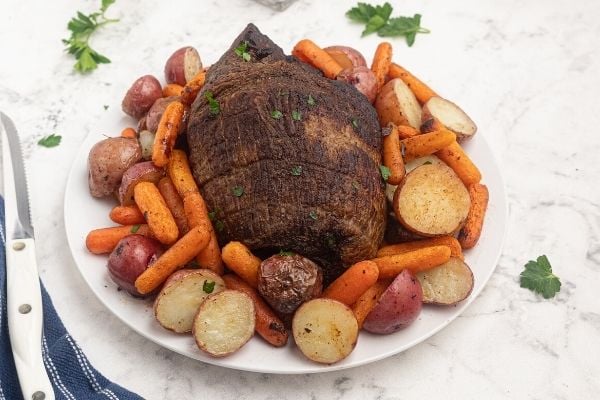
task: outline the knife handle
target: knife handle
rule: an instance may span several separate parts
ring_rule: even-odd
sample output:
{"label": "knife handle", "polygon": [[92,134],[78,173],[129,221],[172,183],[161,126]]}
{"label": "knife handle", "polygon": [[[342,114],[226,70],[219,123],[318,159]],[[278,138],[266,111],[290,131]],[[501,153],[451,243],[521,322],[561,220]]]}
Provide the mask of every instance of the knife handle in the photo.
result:
{"label": "knife handle", "polygon": [[43,311],[40,285],[36,259],[34,239],[7,240],[6,247],[7,277],[7,306],[8,324],[12,350],[22,393],[25,400],[54,400],[54,393],[45,368],[42,356],[42,345]]}

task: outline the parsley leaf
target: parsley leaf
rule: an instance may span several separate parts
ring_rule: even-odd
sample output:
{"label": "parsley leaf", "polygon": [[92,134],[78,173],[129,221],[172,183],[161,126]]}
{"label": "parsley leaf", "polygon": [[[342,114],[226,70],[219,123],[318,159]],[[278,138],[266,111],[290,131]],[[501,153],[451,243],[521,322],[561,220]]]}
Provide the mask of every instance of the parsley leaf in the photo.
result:
{"label": "parsley leaf", "polygon": [[137,224],[132,226],[130,232],[133,234],[137,233],[141,225],[139,224]]}
{"label": "parsley leaf", "polygon": [[355,191],[357,191],[360,187],[359,183],[355,180],[353,181],[352,182],[352,186]]}
{"label": "parsley leaf", "polygon": [[247,51],[248,46],[248,42],[246,41],[242,41],[234,50],[236,54],[242,58],[245,62],[249,62],[251,59],[251,55]]}
{"label": "parsley leaf", "polygon": [[232,188],[232,194],[237,197],[241,197],[244,193],[244,188],[241,186],[236,186]]}
{"label": "parsley leaf", "polygon": [[295,254],[294,252],[290,251],[286,251],[282,249],[281,249],[279,253],[280,256],[294,256]]}
{"label": "parsley leaf", "polygon": [[537,262],[532,260],[527,263],[524,270],[520,275],[520,286],[531,290],[542,295],[546,299],[554,297],[557,292],[560,291],[561,284],[560,280],[556,275],[552,274],[552,268],[547,257],[543,255],[537,258]]}
{"label": "parsley leaf", "polygon": [[292,112],[292,119],[295,121],[300,121],[302,119],[302,115],[299,111],[295,110],[293,111]]}
{"label": "parsley leaf", "polygon": [[312,96],[313,95],[309,95],[307,100],[307,104],[310,106],[314,106],[316,105],[316,101],[315,100]]}
{"label": "parsley leaf", "polygon": [[296,176],[300,176],[302,173],[302,166],[299,165],[297,166],[292,167],[291,171],[291,175]]}
{"label": "parsley leaf", "polygon": [[383,179],[383,180],[387,182],[388,178],[390,177],[391,173],[390,169],[384,165],[380,165],[380,173]]}
{"label": "parsley leaf", "polygon": [[271,111],[271,117],[274,119],[281,119],[283,115],[281,111],[277,110],[273,110],[275,111]]}
{"label": "parsley leaf", "polygon": [[386,25],[386,21],[380,16],[376,15],[371,18],[370,18],[363,31],[361,35],[363,37],[372,33],[377,32]]}
{"label": "parsley leaf", "polygon": [[346,16],[350,19],[354,21],[367,24],[373,17],[377,16],[385,21],[390,17],[393,7],[387,2],[380,6],[373,6],[369,4],[359,2],[356,7],[353,8],[346,13]]}
{"label": "parsley leaf", "polygon": [[219,232],[223,231],[224,227],[224,225],[223,221],[219,220],[218,219],[215,223],[215,229]]}
{"label": "parsley leaf", "polygon": [[354,128],[354,129],[358,129],[358,120],[355,118],[354,117],[351,121],[351,123]]}
{"label": "parsley leaf", "polygon": [[212,211],[208,213],[208,218],[209,216],[210,221],[215,221],[216,219],[216,211]]}
{"label": "parsley leaf", "polygon": [[314,220],[317,220],[318,218],[317,213],[313,210],[309,212],[309,217]]}
{"label": "parsley leaf", "polygon": [[430,33],[430,30],[420,27],[421,18],[421,14],[416,14],[412,17],[406,17],[402,16],[397,18],[391,18],[385,26],[378,30],[378,35],[382,37],[387,37],[404,36],[409,47],[413,45],[417,33]]}
{"label": "parsley leaf", "polygon": [[75,57],[77,61],[74,65],[74,69],[82,74],[96,69],[99,64],[112,62],[109,59],[91,48],[89,42],[92,35],[97,29],[109,23],[118,22],[118,19],[110,19],[106,18],[105,13],[110,6],[116,1],[114,0],[102,0],[100,11],[86,15],[78,11],[76,15],[67,23],[67,28],[71,33],[70,38],[61,40],[65,46],[65,51]]}
{"label": "parsley leaf", "polygon": [[218,115],[220,112],[220,105],[218,101],[214,99],[213,94],[211,91],[205,91],[204,96],[207,100],[209,106],[210,114],[214,116]]}
{"label": "parsley leaf", "polygon": [[212,293],[214,290],[216,282],[214,281],[205,280],[203,284],[203,291],[208,294]]}
{"label": "parsley leaf", "polygon": [[38,141],[38,145],[49,148],[55,147],[59,145],[61,141],[62,137],[59,135],[52,134],[43,138]]}

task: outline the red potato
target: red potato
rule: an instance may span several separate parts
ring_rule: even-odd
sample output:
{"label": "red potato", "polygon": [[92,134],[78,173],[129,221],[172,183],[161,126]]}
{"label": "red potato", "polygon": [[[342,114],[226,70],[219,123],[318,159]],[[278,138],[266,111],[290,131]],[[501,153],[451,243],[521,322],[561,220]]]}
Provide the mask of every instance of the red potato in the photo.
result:
{"label": "red potato", "polygon": [[394,280],[381,296],[375,306],[368,315],[364,322],[363,328],[371,333],[382,334],[387,334],[395,332],[409,325],[417,318],[421,311],[423,298],[423,294],[421,286],[418,280],[411,274],[409,270],[403,270]]}
{"label": "red potato", "polygon": [[380,122],[381,126],[387,126],[390,122],[398,126],[408,125],[416,129],[420,128],[422,116],[422,110],[415,96],[408,86],[400,79],[397,78],[389,81],[382,87],[377,97],[374,105],[376,109]]}
{"label": "red potato", "polygon": [[333,299],[318,298],[305,303],[296,311],[292,323],[292,331],[296,344],[302,353],[309,359],[320,363],[331,364],[346,358],[356,346],[358,335],[358,323],[351,309],[342,303]]}
{"label": "red potato", "polygon": [[453,305],[463,300],[468,297],[472,290],[474,285],[474,279],[472,271],[464,261],[456,257],[451,257],[449,261],[437,267],[417,273],[416,277],[420,282],[423,292],[423,302],[441,305]]}
{"label": "red potato", "polygon": [[348,69],[344,69],[337,77],[336,80],[344,81],[355,87],[360,92],[366,96],[369,102],[373,103],[377,95],[377,81],[374,73],[368,67],[361,66]]}
{"label": "red potato", "polygon": [[193,322],[192,333],[199,348],[214,357],[224,357],[238,350],[253,336],[255,328],[255,308],[251,297],[245,293],[234,290],[225,290],[218,293],[210,295],[200,306]]}
{"label": "red potato", "polygon": [[142,118],[150,109],[156,100],[162,97],[162,88],[159,81],[153,75],[146,75],[137,79],[129,89],[122,101],[122,110],[127,114],[137,119]]}
{"label": "red potato", "polygon": [[201,303],[212,293],[217,293],[225,289],[225,284],[221,277],[209,270],[203,269],[182,269],[172,274],[165,283],[155,300],[154,305],[154,311],[155,317],[161,326],[177,333],[183,333],[192,331],[193,321],[195,316]]}
{"label": "red potato", "polygon": [[470,117],[459,107],[454,103],[440,97],[434,96],[423,105],[422,124],[421,128],[425,134],[430,131],[436,130],[436,124],[441,124],[442,126],[455,133],[458,141],[469,139],[476,133],[477,127]]}
{"label": "red potato", "polygon": [[341,66],[345,69],[350,68],[363,67],[367,67],[366,61],[363,55],[355,49],[347,46],[330,46],[323,49]]}
{"label": "red potato", "polygon": [[171,102],[179,100],[181,98],[178,96],[173,96],[169,97],[164,97],[156,100],[148,112],[146,116],[146,129],[155,134],[160,120],[166,108]]}
{"label": "red potato", "polygon": [[118,191],[118,198],[123,206],[135,204],[134,197],[134,189],[137,184],[141,182],[151,182],[155,184],[165,175],[164,169],[157,167],[150,161],[138,163],[128,169],[123,175],[121,184]]}
{"label": "red potato", "polygon": [[195,48],[190,46],[187,46],[179,49],[172,54],[167,61],[164,68],[165,80],[170,84],[174,83],[183,86],[199,73],[202,69],[202,63],[199,54]]}
{"label": "red potato", "polygon": [[95,144],[90,151],[88,158],[88,171],[89,169],[88,181],[90,193],[95,197],[102,197],[112,195],[118,189],[123,176],[126,171],[141,159],[141,147],[136,139],[117,137],[119,138],[107,138]]}
{"label": "red potato", "polygon": [[137,234],[133,234],[127,236],[120,240],[108,259],[107,265],[110,277],[118,286],[134,296],[139,297],[144,296],[138,292],[134,284],[136,279],[140,275],[163,254],[162,245],[156,240]]}

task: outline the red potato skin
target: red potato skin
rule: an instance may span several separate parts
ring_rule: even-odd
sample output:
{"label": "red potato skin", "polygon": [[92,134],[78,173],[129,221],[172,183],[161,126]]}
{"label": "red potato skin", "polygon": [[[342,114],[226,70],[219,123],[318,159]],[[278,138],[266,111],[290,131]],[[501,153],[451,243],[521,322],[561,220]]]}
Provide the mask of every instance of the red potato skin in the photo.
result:
{"label": "red potato skin", "polygon": [[[367,67],[366,60],[362,54],[354,48],[346,46],[330,46],[323,49],[333,57],[343,68],[354,67]],[[340,62],[336,56],[337,54],[341,54],[347,58],[350,61],[351,65],[344,65]]]}
{"label": "red potato skin", "polygon": [[360,66],[349,69],[344,69],[335,79],[347,82],[356,88],[360,92],[367,97],[367,98],[372,104],[375,100],[377,95],[377,81],[374,73],[367,67]]}
{"label": "red potato skin", "polygon": [[123,174],[121,184],[118,191],[118,198],[122,206],[132,205],[135,203],[133,194],[135,185],[140,182],[150,182],[157,184],[165,174],[164,169],[155,166],[152,161],[147,161],[145,162],[138,163],[132,166]]}
{"label": "red potato skin", "polygon": [[407,270],[403,270],[394,280],[378,300],[377,304],[368,315],[364,323],[363,328],[371,333],[382,334],[387,334],[395,332],[409,325],[417,318],[421,311],[423,298],[422,288],[418,280]]}
{"label": "red potato skin", "polygon": [[155,262],[163,252],[162,246],[158,241],[139,234],[133,234],[121,239],[109,257],[107,265],[110,277],[119,287],[125,290],[130,294],[136,297],[144,297],[144,295],[140,294],[135,287],[135,280],[146,270],[148,266]]}
{"label": "red potato skin", "polygon": [[155,134],[160,120],[166,108],[171,102],[179,100],[181,98],[178,96],[171,96],[157,99],[154,103],[146,115],[146,129]]}
{"label": "red potato skin", "polygon": [[129,89],[122,101],[122,110],[127,114],[139,120],[148,112],[156,100],[162,97],[162,88],[160,83],[153,75],[146,75],[137,79]]}
{"label": "red potato skin", "polygon": [[103,197],[111,195],[118,189],[121,181],[124,174],[129,168],[140,160],[142,156],[141,148],[137,139],[125,138],[119,137],[117,138],[107,138],[95,144],[90,151],[88,158],[88,181],[90,193],[95,197]]}
{"label": "red potato skin", "polygon": [[164,71],[165,79],[169,84],[174,83],[183,86],[195,76],[202,68],[200,57],[196,49],[190,46],[186,46],[177,50],[170,56],[165,65]]}

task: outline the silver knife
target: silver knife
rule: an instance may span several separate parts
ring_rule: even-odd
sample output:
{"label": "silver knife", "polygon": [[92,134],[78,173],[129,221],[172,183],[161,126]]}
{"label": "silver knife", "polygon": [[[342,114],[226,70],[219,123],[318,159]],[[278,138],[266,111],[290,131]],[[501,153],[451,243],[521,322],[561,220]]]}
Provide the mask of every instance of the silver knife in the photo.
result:
{"label": "silver knife", "polygon": [[5,209],[6,239],[7,289],[7,307],[8,325],[12,351],[22,393],[25,400],[54,400],[55,396],[43,362],[42,351],[42,330],[43,314],[41,294],[35,249],[34,234],[31,222],[29,201],[25,171],[19,140],[14,124],[6,115],[0,112],[0,130],[2,142],[2,172]]}

